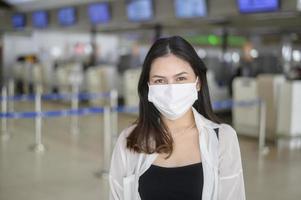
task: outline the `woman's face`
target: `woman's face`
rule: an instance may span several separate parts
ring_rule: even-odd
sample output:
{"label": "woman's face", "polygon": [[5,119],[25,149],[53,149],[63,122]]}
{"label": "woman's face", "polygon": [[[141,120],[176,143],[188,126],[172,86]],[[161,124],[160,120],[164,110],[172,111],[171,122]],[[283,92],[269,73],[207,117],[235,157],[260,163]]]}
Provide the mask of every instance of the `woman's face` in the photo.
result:
{"label": "woman's face", "polygon": [[[196,81],[196,76],[192,68],[189,63],[182,59],[172,54],[169,54],[169,55],[157,58],[152,62],[149,77],[149,83],[150,85],[157,84],[172,84],[191,83]],[[200,88],[200,82],[198,81],[197,86],[198,91]]]}

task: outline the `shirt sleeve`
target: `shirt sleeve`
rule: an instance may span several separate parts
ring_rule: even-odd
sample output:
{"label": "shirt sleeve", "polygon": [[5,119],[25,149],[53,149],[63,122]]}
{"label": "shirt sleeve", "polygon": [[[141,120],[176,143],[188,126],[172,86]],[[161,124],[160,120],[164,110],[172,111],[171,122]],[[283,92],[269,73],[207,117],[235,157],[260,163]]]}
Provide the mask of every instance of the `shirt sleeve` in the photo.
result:
{"label": "shirt sleeve", "polygon": [[123,131],[122,131],[117,140],[112,153],[110,166],[109,175],[109,185],[110,189],[109,196],[109,200],[123,200],[123,177],[124,177],[126,173],[125,168],[126,170],[126,162],[125,145],[125,141],[124,134],[125,130]]}
{"label": "shirt sleeve", "polygon": [[219,149],[220,147],[219,156],[219,179],[218,200],[246,200],[245,194],[245,190],[242,165],[240,149],[238,140],[236,132],[230,125],[226,124],[222,124],[220,130],[220,136],[219,143],[220,141]]}

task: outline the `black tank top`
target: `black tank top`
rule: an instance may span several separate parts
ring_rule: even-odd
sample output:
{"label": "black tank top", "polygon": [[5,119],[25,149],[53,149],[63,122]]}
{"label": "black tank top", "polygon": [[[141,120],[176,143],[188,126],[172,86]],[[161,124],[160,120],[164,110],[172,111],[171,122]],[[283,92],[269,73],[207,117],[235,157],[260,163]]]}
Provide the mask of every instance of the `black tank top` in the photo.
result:
{"label": "black tank top", "polygon": [[163,167],[155,165],[151,165],[139,178],[139,186],[138,190],[141,198],[141,200],[202,200],[203,180],[203,174],[202,163],[200,162],[184,166],[176,167]]}

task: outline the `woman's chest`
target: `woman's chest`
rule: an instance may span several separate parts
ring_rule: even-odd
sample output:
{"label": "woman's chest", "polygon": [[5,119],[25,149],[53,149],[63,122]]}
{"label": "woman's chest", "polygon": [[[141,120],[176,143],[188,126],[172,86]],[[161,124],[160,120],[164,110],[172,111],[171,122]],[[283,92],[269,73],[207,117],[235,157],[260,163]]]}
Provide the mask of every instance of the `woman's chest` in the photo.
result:
{"label": "woman's chest", "polygon": [[159,154],[153,163],[155,165],[166,167],[172,167],[183,166],[195,163],[201,162],[201,155],[199,142],[199,138],[197,132],[195,133],[191,133],[185,137],[176,137],[174,138],[173,151],[170,157],[166,159],[165,158],[169,155],[165,153]]}

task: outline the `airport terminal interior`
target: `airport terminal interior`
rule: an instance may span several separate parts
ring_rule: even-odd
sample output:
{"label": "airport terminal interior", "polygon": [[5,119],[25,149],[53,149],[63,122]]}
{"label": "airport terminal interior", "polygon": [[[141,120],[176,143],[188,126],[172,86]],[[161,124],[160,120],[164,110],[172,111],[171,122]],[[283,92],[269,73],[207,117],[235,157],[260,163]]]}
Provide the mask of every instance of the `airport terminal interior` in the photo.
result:
{"label": "airport terminal interior", "polygon": [[251,200],[301,200],[301,194],[301,0],[47,0],[0,0],[0,82],[1,86],[0,143],[0,200],[109,200],[109,189],[108,174],[113,147],[121,131],[136,121],[139,111],[138,83],[144,59],[152,44],[159,38],[177,35],[187,40],[194,48],[207,67],[207,78],[213,110],[221,121],[232,126],[238,135],[242,160],[246,199]]}

